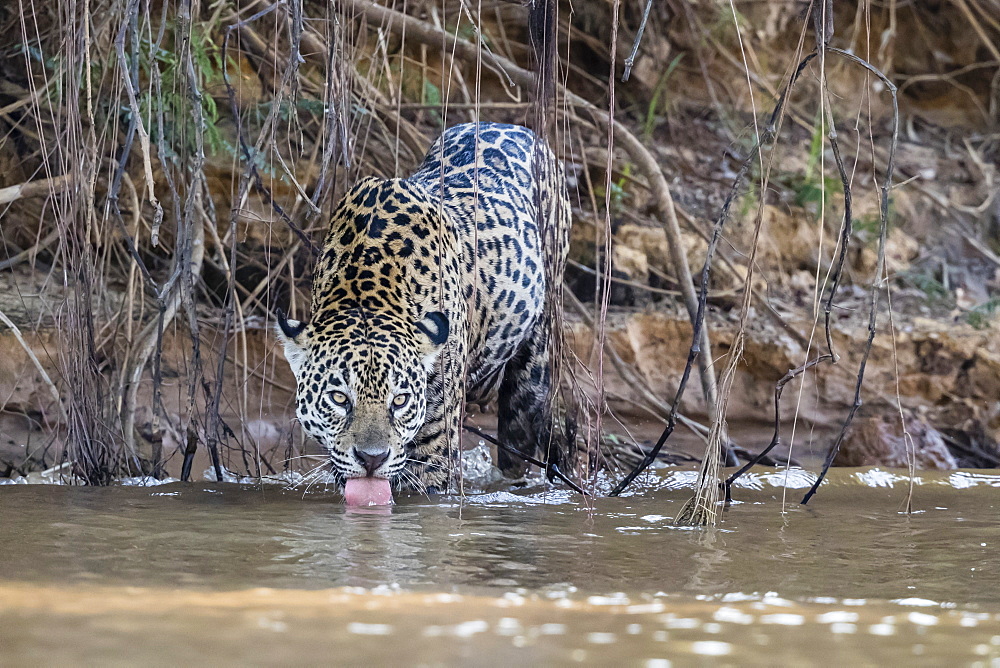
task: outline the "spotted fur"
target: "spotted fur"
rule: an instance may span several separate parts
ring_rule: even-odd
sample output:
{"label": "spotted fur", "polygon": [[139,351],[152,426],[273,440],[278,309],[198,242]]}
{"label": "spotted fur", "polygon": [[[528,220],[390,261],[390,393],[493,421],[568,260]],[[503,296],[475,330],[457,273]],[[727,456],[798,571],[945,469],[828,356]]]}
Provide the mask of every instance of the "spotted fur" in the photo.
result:
{"label": "spotted fur", "polygon": [[[552,333],[548,285],[560,286],[568,245],[570,211],[562,169],[549,149],[526,127],[471,122],[450,128],[435,142],[419,169],[407,179],[364,179],[354,186],[336,208],[315,274],[309,323],[278,319],[286,355],[297,379],[297,416],[305,431],[328,450],[334,472],[343,478],[371,475],[389,478],[396,488],[445,489],[456,460],[463,403],[497,402],[500,440],[529,454],[548,450],[551,431]],[[520,460],[500,452],[500,469],[515,474],[524,469]]]}

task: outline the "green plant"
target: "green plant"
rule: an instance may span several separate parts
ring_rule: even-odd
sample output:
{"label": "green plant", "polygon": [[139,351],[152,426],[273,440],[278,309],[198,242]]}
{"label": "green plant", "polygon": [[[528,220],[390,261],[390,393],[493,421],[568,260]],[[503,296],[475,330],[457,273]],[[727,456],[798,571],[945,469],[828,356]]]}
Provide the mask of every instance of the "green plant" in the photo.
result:
{"label": "green plant", "polygon": [[1000,297],[993,297],[987,301],[972,308],[966,315],[966,322],[974,328],[979,330],[989,328],[994,315],[1000,310]]}
{"label": "green plant", "polygon": [[789,184],[793,190],[796,204],[803,207],[811,208],[817,216],[821,207],[829,209],[830,205],[830,195],[841,191],[841,184],[839,179],[824,176],[823,178],[813,177],[809,175],[802,176],[798,175],[789,178]]}
{"label": "green plant", "polygon": [[[613,216],[617,215],[624,207],[626,201],[632,196],[627,191],[625,187],[628,180],[631,174],[632,168],[632,164],[626,164],[622,171],[622,176],[616,181],[610,181],[610,205],[609,209]],[[595,194],[602,202],[607,199],[607,191],[599,185],[595,187]]]}
{"label": "green plant", "polygon": [[751,21],[735,6],[720,3],[717,7],[717,12],[708,26],[708,30],[702,37],[703,41],[708,42],[710,37],[719,40],[730,39],[737,28],[743,33],[753,29]]}
{"label": "green plant", "polygon": [[807,178],[813,178],[822,165],[822,155],[824,144],[824,136],[819,122],[817,117],[810,141],[806,170],[806,174]]}
{"label": "green plant", "polygon": [[[183,70],[183,62],[172,49],[155,45],[145,36],[139,43],[138,66],[141,80],[150,81],[154,67],[160,76],[160,94],[157,96],[151,85],[140,85],[139,109],[153,140],[158,143],[162,139],[167,151],[165,158],[176,161],[180,150],[193,151],[194,121],[190,110],[191,98],[186,74]],[[204,149],[208,156],[228,149],[218,127],[219,113],[215,99],[205,89],[223,82],[223,63],[221,50],[212,40],[206,27],[196,25],[191,28],[190,48],[202,106]],[[230,57],[230,71],[238,70],[238,64]],[[127,121],[132,111],[126,106],[122,110]],[[162,128],[158,119],[162,112]]]}
{"label": "green plant", "polygon": [[[458,25],[450,29],[449,32],[457,37],[469,42],[475,43],[479,34],[475,26],[471,23],[460,21]],[[487,35],[483,32],[482,37],[484,46],[489,48],[490,42]]]}
{"label": "green plant", "polygon": [[[63,78],[60,74],[63,62],[61,52],[51,56],[44,55],[39,40],[31,43],[17,43],[11,50],[13,56],[41,64],[44,69],[51,75],[48,79],[49,83],[43,91],[46,102],[51,106],[57,105],[62,96],[63,90]],[[95,62],[91,67],[92,72],[96,71],[99,67]]]}
{"label": "green plant", "polygon": [[[442,107],[442,97],[440,88],[427,79],[424,79],[423,83],[422,98],[422,104],[428,105],[434,107]],[[430,114],[435,120],[437,126],[443,126],[443,119],[440,113],[437,109],[430,109]]]}
{"label": "green plant", "polygon": [[[315,118],[322,117],[325,107],[322,100],[299,98],[293,100],[283,99],[278,106],[276,116],[280,120],[285,123],[290,122],[296,111],[301,111]],[[255,122],[262,123],[270,113],[274,105],[274,101],[264,101],[253,106],[254,114],[253,118]]]}
{"label": "green plant", "polygon": [[925,271],[921,272],[911,272],[902,272],[898,277],[905,283],[911,285],[924,293],[930,303],[940,302],[950,298],[950,294],[944,284],[929,272]]}
{"label": "green plant", "polygon": [[822,156],[824,144],[824,137],[819,122],[814,127],[809,147],[805,173],[786,175],[784,181],[793,190],[795,203],[800,206],[811,209],[814,215],[818,216],[821,209],[830,207],[831,197],[843,191],[840,179],[822,174]]}
{"label": "green plant", "polygon": [[660,98],[664,91],[666,85],[672,74],[685,54],[682,53],[675,56],[661,75],[654,88],[646,113],[643,129],[643,137],[648,140],[651,136],[658,118],[657,112],[660,106]]}
{"label": "green plant", "polygon": [[738,217],[744,219],[757,210],[760,202],[760,187],[759,178],[747,178],[745,191],[739,201]]}
{"label": "green plant", "polygon": [[881,224],[880,217],[876,214],[869,214],[853,220],[852,225],[855,236],[861,239],[868,240],[877,239]]}
{"label": "green plant", "polygon": [[56,71],[61,61],[59,54],[46,58],[37,42],[33,44],[29,43],[21,43],[14,46],[12,55],[17,56],[27,55],[28,59],[42,64],[45,69],[51,72]]}

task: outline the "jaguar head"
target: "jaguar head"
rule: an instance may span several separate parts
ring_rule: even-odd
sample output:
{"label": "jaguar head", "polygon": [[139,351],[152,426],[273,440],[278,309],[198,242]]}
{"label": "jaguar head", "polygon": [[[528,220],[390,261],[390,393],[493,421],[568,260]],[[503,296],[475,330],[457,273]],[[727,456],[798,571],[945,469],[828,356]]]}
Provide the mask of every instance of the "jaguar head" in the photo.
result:
{"label": "jaguar head", "polygon": [[448,337],[448,320],[441,312],[431,312],[415,323],[391,313],[374,313],[356,309],[346,309],[332,317],[305,322],[287,319],[280,311],[276,331],[297,382],[296,415],[307,434],[318,441],[328,452],[333,471],[344,483],[360,478],[375,478],[398,482],[408,457],[411,443],[425,422],[429,392],[437,390],[430,386],[437,360]]}

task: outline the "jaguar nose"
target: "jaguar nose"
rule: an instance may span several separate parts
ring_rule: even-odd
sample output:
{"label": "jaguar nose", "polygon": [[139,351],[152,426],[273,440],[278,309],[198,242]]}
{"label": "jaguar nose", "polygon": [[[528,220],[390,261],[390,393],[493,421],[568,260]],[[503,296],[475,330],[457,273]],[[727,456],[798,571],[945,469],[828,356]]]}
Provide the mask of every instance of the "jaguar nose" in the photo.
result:
{"label": "jaguar nose", "polygon": [[386,462],[390,454],[388,448],[374,452],[356,448],[354,448],[354,455],[366,470],[368,476],[373,476],[380,466]]}

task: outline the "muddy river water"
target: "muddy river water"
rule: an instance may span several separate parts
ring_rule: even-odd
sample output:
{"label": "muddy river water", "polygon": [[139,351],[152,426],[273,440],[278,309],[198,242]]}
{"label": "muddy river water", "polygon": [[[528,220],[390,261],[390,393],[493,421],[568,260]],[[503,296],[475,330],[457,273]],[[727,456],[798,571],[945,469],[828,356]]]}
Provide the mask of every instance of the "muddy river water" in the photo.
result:
{"label": "muddy river water", "polygon": [[671,520],[690,493],[693,471],[663,471],[649,477],[629,498],[585,500],[561,490],[538,487],[453,498],[402,498],[390,512],[346,510],[336,494],[267,486],[203,483],[97,489],[46,485],[0,485],[0,665],[125,664],[497,665],[594,663],[619,665],[814,664],[1000,665],[1000,476],[988,472],[922,473],[914,489],[914,514],[903,513],[908,482],[898,473],[869,469],[837,469],[808,508],[796,505],[809,474],[760,471],[735,493],[738,500],[714,531],[676,528]]}

